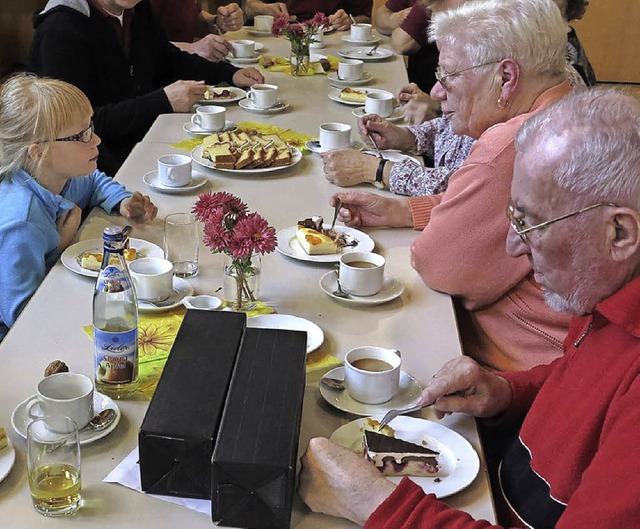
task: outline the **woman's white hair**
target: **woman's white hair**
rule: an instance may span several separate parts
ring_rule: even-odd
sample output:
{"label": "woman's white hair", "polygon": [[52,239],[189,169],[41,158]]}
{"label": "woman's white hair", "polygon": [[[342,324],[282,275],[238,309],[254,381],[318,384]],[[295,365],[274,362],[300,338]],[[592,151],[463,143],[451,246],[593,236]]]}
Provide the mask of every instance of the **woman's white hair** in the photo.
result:
{"label": "woman's white hair", "polygon": [[640,209],[640,101],[617,90],[611,89],[589,89],[570,94],[525,122],[516,136],[515,148],[519,154],[534,141],[537,146],[545,144],[555,147],[559,152],[550,175],[560,189],[566,191],[576,198],[576,207],[584,207],[592,203],[611,202],[636,209]]}
{"label": "woman's white hair", "polygon": [[474,0],[466,3],[457,8],[436,13],[433,17],[428,32],[429,40],[461,47],[473,65],[477,65],[509,58],[515,60],[525,74],[543,75],[551,77],[562,76],[565,71],[565,60],[567,36],[565,24],[558,8],[552,0]]}

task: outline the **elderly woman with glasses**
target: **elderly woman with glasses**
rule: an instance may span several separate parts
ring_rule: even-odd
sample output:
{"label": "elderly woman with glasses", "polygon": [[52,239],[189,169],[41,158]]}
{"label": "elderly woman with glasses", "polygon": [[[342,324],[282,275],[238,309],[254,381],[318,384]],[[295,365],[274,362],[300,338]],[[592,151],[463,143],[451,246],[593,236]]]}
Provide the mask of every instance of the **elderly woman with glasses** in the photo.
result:
{"label": "elderly woman with glasses", "polygon": [[[470,136],[478,140],[463,165],[451,176],[447,190],[441,194],[400,199],[359,191],[338,192],[332,199],[333,205],[342,200],[339,218],[349,226],[374,226],[413,227],[422,231],[411,247],[412,264],[429,287],[451,294],[459,306],[458,317],[464,351],[485,365],[501,370],[519,370],[550,362],[562,353],[562,342],[568,327],[569,315],[555,313],[545,305],[542,292],[533,277],[527,258],[512,259],[506,254],[504,244],[509,222],[505,215],[513,172],[515,134],[525,120],[570,92],[565,65],[566,31],[560,12],[552,0],[473,0],[455,9],[435,14],[429,31],[440,52],[440,64],[432,96],[441,100],[442,109],[457,134]],[[407,129],[396,128],[406,139],[409,151],[416,139]],[[385,139],[373,130],[367,131],[380,148],[386,148]],[[385,178],[385,161],[379,161],[377,180]]]}

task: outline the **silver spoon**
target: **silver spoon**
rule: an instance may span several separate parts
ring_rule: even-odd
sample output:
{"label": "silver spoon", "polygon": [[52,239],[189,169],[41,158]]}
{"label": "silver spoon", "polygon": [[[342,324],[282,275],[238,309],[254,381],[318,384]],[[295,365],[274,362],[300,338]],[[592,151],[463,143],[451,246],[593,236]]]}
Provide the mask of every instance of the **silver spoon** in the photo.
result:
{"label": "silver spoon", "polygon": [[114,409],[108,408],[96,414],[82,430],[87,430],[100,431],[106,429],[114,421],[116,417],[116,413]]}
{"label": "silver spoon", "polygon": [[326,376],[322,377],[320,382],[327,387],[331,389],[342,390],[346,388],[346,384],[344,379],[340,379],[332,377]]}
{"label": "silver spoon", "polygon": [[340,284],[339,275],[339,274],[338,270],[334,270],[336,277],[337,289],[332,293],[337,297],[338,297],[346,299],[350,299],[350,295],[343,290]]}
{"label": "silver spoon", "polygon": [[379,46],[380,44],[381,43],[377,43],[372,47],[373,48],[364,54],[371,57],[375,52]]}

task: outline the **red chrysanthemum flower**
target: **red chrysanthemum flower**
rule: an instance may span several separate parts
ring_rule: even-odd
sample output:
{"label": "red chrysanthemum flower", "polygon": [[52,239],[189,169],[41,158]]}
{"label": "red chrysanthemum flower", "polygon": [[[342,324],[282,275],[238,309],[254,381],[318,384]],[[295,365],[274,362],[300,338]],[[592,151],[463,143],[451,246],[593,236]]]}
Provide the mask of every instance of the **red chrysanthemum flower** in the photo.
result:
{"label": "red chrysanthemum flower", "polygon": [[325,14],[321,12],[317,12],[312,19],[306,22],[307,25],[312,28],[328,28],[330,24],[328,18]]}
{"label": "red chrysanthemum flower", "polygon": [[274,20],[272,27],[272,35],[275,37],[279,37],[283,32],[289,23],[289,19],[288,15],[280,14]]}
{"label": "red chrysanthemum flower", "polygon": [[256,213],[252,213],[237,223],[234,232],[232,244],[234,248],[234,253],[247,257],[254,253],[258,253],[262,254],[269,253],[275,250],[276,244],[275,230],[269,226],[265,219]]}

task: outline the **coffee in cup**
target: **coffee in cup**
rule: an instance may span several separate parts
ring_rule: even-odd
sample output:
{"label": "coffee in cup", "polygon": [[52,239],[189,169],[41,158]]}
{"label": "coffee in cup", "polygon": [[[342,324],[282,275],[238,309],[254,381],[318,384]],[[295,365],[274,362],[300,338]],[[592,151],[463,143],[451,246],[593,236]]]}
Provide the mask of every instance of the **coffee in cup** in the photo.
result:
{"label": "coffee in cup", "polygon": [[201,129],[209,132],[216,132],[221,131],[224,129],[226,121],[226,107],[205,105],[197,108],[195,113],[191,119],[192,123]]}
{"label": "coffee in cup", "polygon": [[342,289],[348,293],[355,296],[371,296],[377,294],[383,286],[384,278],[385,258],[381,255],[370,252],[350,252],[342,255],[340,259],[339,275]]}
{"label": "coffee in cup", "polygon": [[351,126],[347,124],[335,122],[321,124],[319,128],[319,137],[320,147],[325,150],[330,150],[344,148],[349,148],[351,145]]}
{"label": "coffee in cup", "polygon": [[365,112],[368,114],[376,114],[385,118],[390,116],[393,112],[395,97],[391,92],[383,91],[378,92],[367,92],[365,99]]}
{"label": "coffee in cup", "polygon": [[174,265],[169,260],[161,258],[142,258],[132,261],[129,265],[129,270],[135,287],[137,298],[144,301],[149,301],[156,302],[166,300],[173,292],[172,286]]}
{"label": "coffee in cup", "polygon": [[256,15],[254,18],[254,30],[261,32],[270,32],[274,21],[274,17],[270,15]]}
{"label": "coffee in cup", "polygon": [[352,41],[366,42],[370,42],[372,38],[372,28],[371,24],[361,23],[351,24],[350,30],[351,29],[350,37]]}
{"label": "coffee in cup", "polygon": [[345,381],[348,392],[353,399],[366,404],[379,404],[389,401],[398,392],[401,368],[401,360],[399,351],[375,346],[364,346],[353,349],[346,354],[344,363]]}
{"label": "coffee in cup", "polygon": [[247,95],[247,97],[257,109],[267,109],[275,106],[278,102],[278,88],[276,85],[266,84],[254,84],[250,89]]}
{"label": "coffee in cup", "polygon": [[93,406],[93,398],[94,388],[92,380],[83,374],[63,372],[51,375],[41,380],[36,387],[36,396],[28,402],[26,406],[27,414],[33,419],[49,416],[67,416],[74,420],[80,430],[85,427],[93,417],[94,413]]}
{"label": "coffee in cup", "polygon": [[183,187],[189,184],[191,180],[192,169],[191,164],[191,157],[179,154],[163,155],[158,160],[157,164],[158,172],[158,177],[161,185],[172,187]]}
{"label": "coffee in cup", "polygon": [[338,79],[343,80],[355,81],[362,79],[363,69],[363,61],[358,59],[341,59],[338,64]]}
{"label": "coffee in cup", "polygon": [[232,53],[235,58],[251,58],[255,57],[256,53],[255,48],[255,41],[251,40],[234,40],[230,42],[232,49]]}

